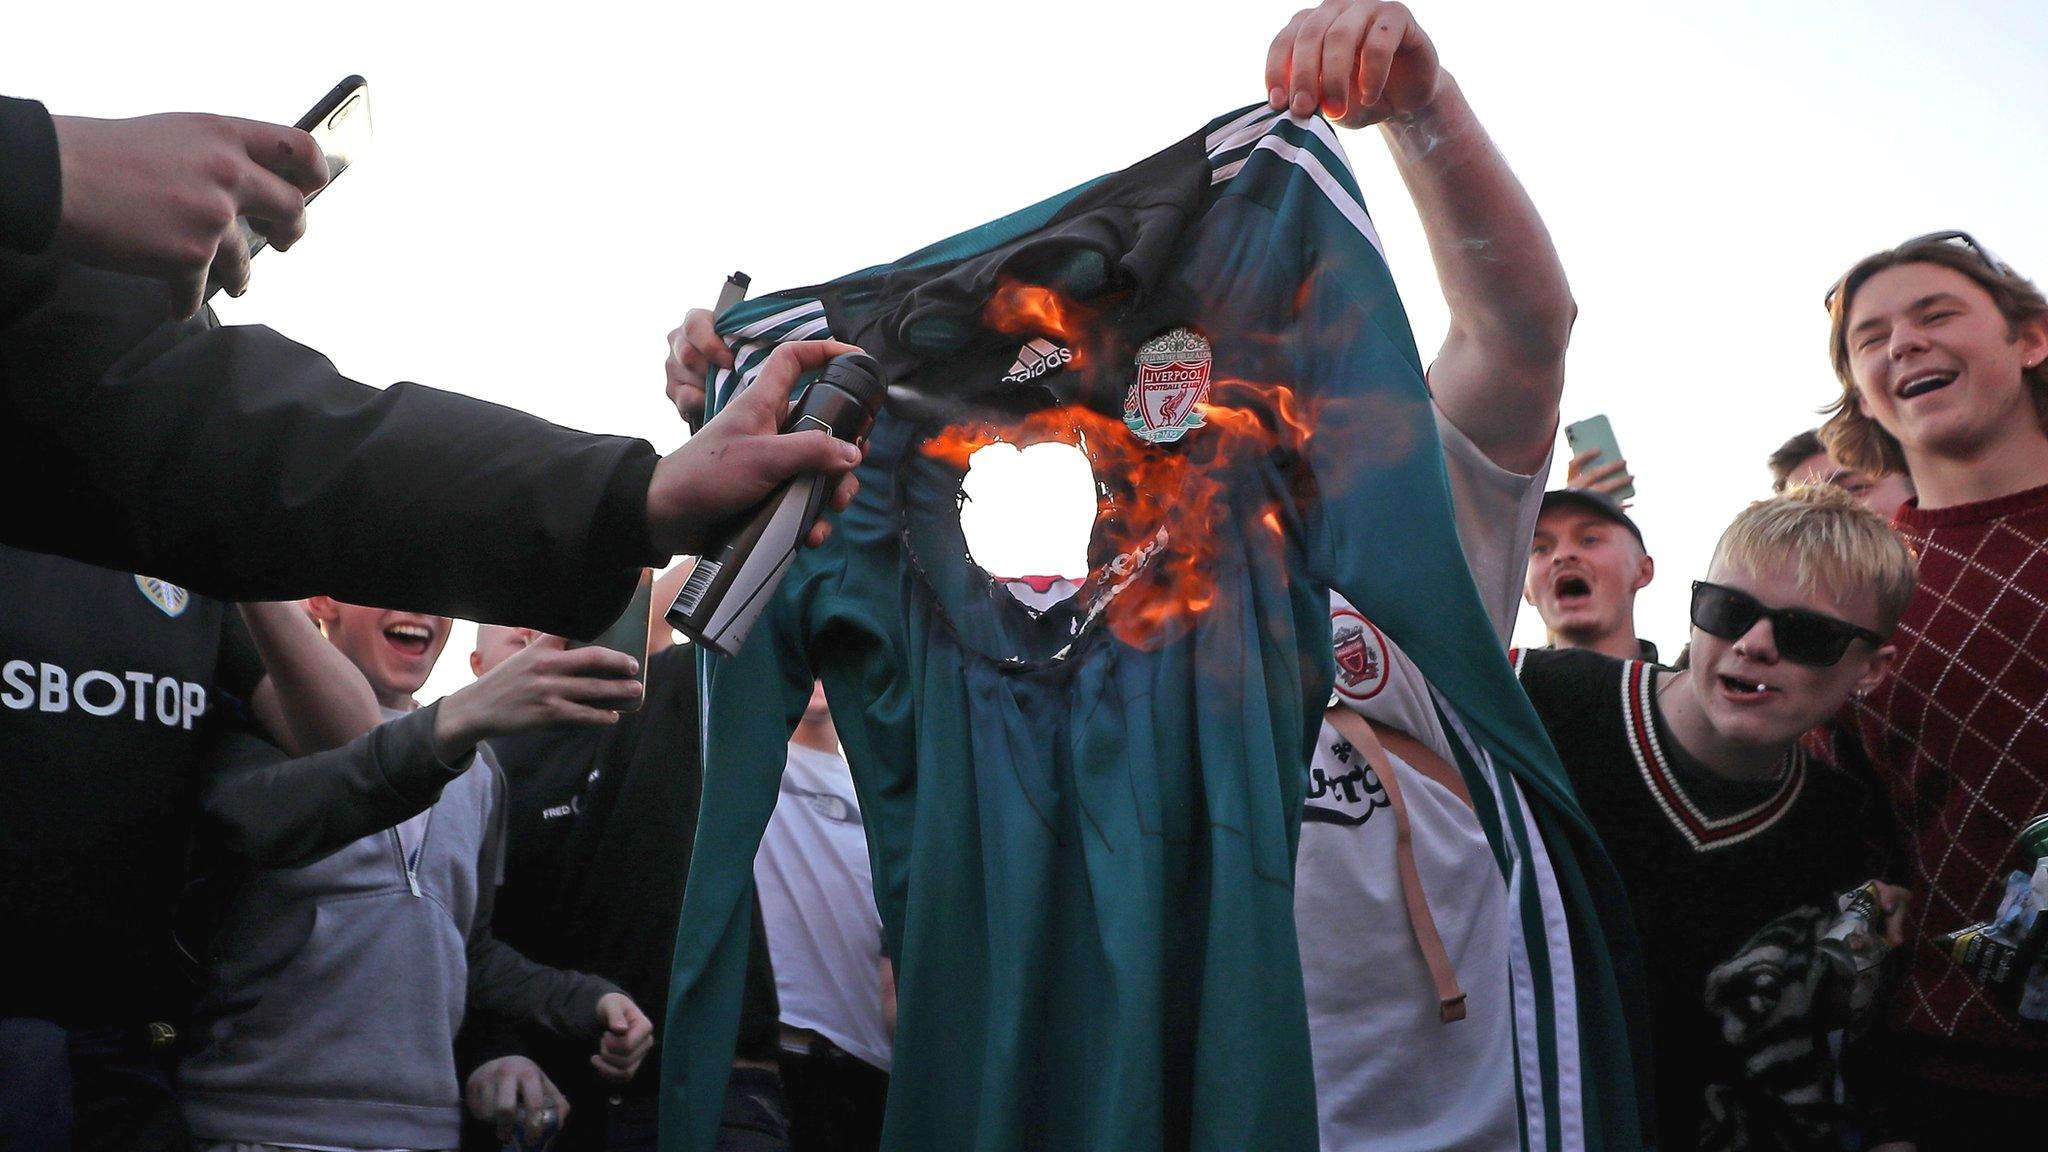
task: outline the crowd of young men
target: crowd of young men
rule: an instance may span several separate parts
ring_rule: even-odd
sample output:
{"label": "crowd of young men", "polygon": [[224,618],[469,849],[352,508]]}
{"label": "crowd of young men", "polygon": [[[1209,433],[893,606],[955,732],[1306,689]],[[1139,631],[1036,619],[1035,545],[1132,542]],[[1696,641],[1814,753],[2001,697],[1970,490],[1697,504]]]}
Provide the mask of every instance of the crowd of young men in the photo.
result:
{"label": "crowd of young men", "polygon": [[[472,684],[427,707],[413,701],[448,637],[448,617],[346,604],[326,593],[586,634],[615,615],[630,579],[791,474],[858,463],[822,437],[775,437],[784,397],[837,346],[794,343],[684,450],[658,461],[644,444],[572,433],[410,385],[376,397],[274,333],[156,324],[193,311],[207,276],[245,283],[236,214],[289,244],[321,166],[291,131],[210,118],[77,122],[0,101],[0,238],[10,446],[85,421],[143,463],[121,468],[74,428],[35,446],[84,478],[73,496],[107,532],[8,520],[0,578],[0,911],[22,941],[0,1010],[0,1145],[9,1148],[491,1148],[515,1139],[589,1149],[668,1148],[653,1062],[702,790],[696,652],[651,623],[646,664],[525,627],[480,629]],[[1507,656],[1564,768],[1564,800],[1474,754],[1466,723],[1487,702],[1449,696],[1364,612],[1335,596],[1329,616],[1336,689],[1306,757],[1293,895],[1320,1144],[1325,1149],[2030,1147],[2048,1096],[2048,1027],[1935,943],[1995,913],[2010,872],[2034,867],[2020,833],[2048,802],[2048,298],[1967,234],[1923,236],[1857,262],[1828,293],[1829,353],[1842,389],[1827,423],[1772,454],[1773,492],[1730,524],[1690,596],[1690,645],[1672,668],[1640,637],[1632,605],[1656,567],[1616,489],[1619,461],[1545,494],[1574,303],[1544,225],[1413,18],[1399,4],[1330,0],[1276,36],[1265,76],[1274,107],[1380,125],[1421,215],[1452,313],[1428,386],[1466,569],[1503,647],[1521,596],[1543,617],[1550,647]],[[855,784],[819,692],[796,731],[760,856],[742,1023],[718,1138],[721,1149],[884,1147],[897,991]],[[673,335],[669,392],[688,417],[731,352],[700,311]],[[173,428],[255,442],[286,410],[327,444],[311,457],[168,450]],[[417,554],[370,547],[376,503],[402,488],[426,506]],[[1842,966],[1826,941],[1864,886],[1873,972]],[[137,172],[177,187],[196,180],[218,199],[200,218],[163,211]],[[1618,881],[1593,930],[1566,917],[1575,883]],[[437,428],[481,433],[421,476]],[[1586,989],[1613,988],[1628,1018],[1607,1020]],[[531,465],[509,486],[493,452]],[[94,271],[35,251],[53,239]],[[168,480],[193,496],[145,499]]]}

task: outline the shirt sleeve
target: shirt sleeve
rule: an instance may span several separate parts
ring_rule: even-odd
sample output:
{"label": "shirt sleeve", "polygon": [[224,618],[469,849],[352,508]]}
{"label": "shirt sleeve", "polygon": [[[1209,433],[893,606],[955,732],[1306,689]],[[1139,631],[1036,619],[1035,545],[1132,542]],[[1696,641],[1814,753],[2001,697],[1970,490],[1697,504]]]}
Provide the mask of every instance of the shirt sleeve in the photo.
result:
{"label": "shirt sleeve", "polygon": [[[0,363],[6,363],[7,422],[0,422],[0,486],[42,493],[42,516],[10,519],[1,530],[7,543],[124,571],[143,571],[221,600],[283,600],[312,594],[587,637],[618,617],[652,554],[644,500],[658,457],[644,440],[580,433],[500,405],[407,382],[377,389],[343,377],[325,356],[263,327],[162,323],[165,294],[156,282],[61,263],[43,272],[28,300],[0,307]],[[0,270],[34,261],[0,254]]]}
{"label": "shirt sleeve", "polygon": [[808,700],[814,673],[808,656],[809,608],[820,586],[831,586],[841,567],[835,558],[846,545],[842,529],[823,548],[804,551],[738,653],[709,663],[710,704],[698,830],[678,925],[666,1018],[661,1030],[663,1148],[712,1148],[744,1014],[749,967],[758,918],[753,897],[753,861],[776,802],[790,735]]}
{"label": "shirt sleeve", "polygon": [[61,161],[53,119],[41,103],[30,99],[0,97],[0,247],[24,254],[39,253],[50,245],[61,217]]}
{"label": "shirt sleeve", "polygon": [[248,701],[258,684],[267,674],[267,669],[238,608],[233,605],[225,605],[222,626],[222,636],[216,667],[215,682],[218,689],[241,701]]}
{"label": "shirt sleeve", "polygon": [[1549,456],[1532,476],[1505,470],[1486,456],[1438,405],[1431,403],[1444,455],[1459,537],[1475,584],[1492,624],[1503,646],[1509,642],[1522,599],[1529,544],[1541,505],[1543,482],[1550,469]]}
{"label": "shirt sleeve", "polygon": [[390,828],[433,805],[443,788],[468,766],[468,756],[451,765],[438,759],[431,744],[438,703],[385,723],[342,747],[295,759],[234,724],[219,724],[209,751],[208,772],[202,788],[202,810],[228,852],[264,867],[299,867],[316,861],[366,835]]}

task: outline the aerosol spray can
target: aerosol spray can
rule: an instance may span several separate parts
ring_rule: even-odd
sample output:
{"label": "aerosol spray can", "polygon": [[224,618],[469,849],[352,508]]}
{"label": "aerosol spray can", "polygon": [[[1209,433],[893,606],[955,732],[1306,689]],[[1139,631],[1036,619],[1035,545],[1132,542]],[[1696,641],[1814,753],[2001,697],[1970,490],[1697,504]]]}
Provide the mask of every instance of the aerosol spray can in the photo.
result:
{"label": "aerosol spray can", "polygon": [[[729,527],[714,533],[666,617],[671,626],[710,649],[726,656],[735,654],[782,579],[837,480],[814,474],[792,478]],[[851,353],[834,358],[800,394],[780,430],[786,434],[815,428],[848,442],[856,442],[867,433],[884,398],[885,386],[878,364],[865,354]]]}
{"label": "aerosol spray can", "polygon": [[1819,961],[1828,965],[1831,973],[1816,996],[1825,1019],[1834,1026],[1850,1027],[1865,1018],[1868,1007],[1875,1001],[1883,975],[1881,967],[1891,948],[1884,935],[1882,901],[1877,884],[1873,880],[1837,896],[1837,913],[1816,943]]}

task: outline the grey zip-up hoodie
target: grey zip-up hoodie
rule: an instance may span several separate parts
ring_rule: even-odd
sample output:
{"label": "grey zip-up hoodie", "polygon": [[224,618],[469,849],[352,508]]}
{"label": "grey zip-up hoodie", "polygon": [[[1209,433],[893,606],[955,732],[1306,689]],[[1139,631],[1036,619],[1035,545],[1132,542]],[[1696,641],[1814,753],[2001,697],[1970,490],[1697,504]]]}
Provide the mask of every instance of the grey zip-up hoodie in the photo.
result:
{"label": "grey zip-up hoodie", "polygon": [[469,1003],[594,1042],[602,1033],[595,1002],[615,987],[594,977],[537,966],[489,934],[490,905],[502,869],[505,784],[487,748],[480,748],[471,767],[450,778],[431,751],[432,715],[425,709],[409,714],[389,710],[378,739],[357,741],[358,760],[381,759],[373,773],[359,762],[340,768],[378,779],[439,777],[447,781],[433,805],[411,870],[395,827],[367,835],[303,867],[255,870],[238,886],[209,950],[209,989],[196,1014],[194,1051],[179,1069],[178,1083],[189,1125],[201,1139],[297,1145],[425,1149],[454,1148],[460,1141],[461,1103],[453,1043]]}

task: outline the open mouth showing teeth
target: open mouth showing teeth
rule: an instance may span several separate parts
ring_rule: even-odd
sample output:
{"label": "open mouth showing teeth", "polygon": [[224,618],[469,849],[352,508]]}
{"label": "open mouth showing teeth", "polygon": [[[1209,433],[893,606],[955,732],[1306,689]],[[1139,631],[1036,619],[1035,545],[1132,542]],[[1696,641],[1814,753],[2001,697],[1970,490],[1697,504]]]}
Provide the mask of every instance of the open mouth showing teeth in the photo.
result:
{"label": "open mouth showing teeth", "polygon": [[1558,599],[1563,599],[1589,596],[1591,592],[1590,584],[1580,576],[1568,575],[1559,579],[1554,586],[1554,593]]}
{"label": "open mouth showing teeth", "polygon": [[1754,681],[1745,681],[1727,676],[1718,677],[1724,686],[1731,693],[1743,695],[1759,695],[1771,691],[1770,686]]}
{"label": "open mouth showing teeth", "polygon": [[387,641],[404,653],[415,656],[424,655],[432,641],[432,631],[424,626],[410,624],[394,624],[383,631]]}
{"label": "open mouth showing teeth", "polygon": [[1954,382],[1957,377],[1955,373],[1935,373],[1916,377],[1904,383],[1897,391],[1901,399],[1909,399],[1941,389]]}

